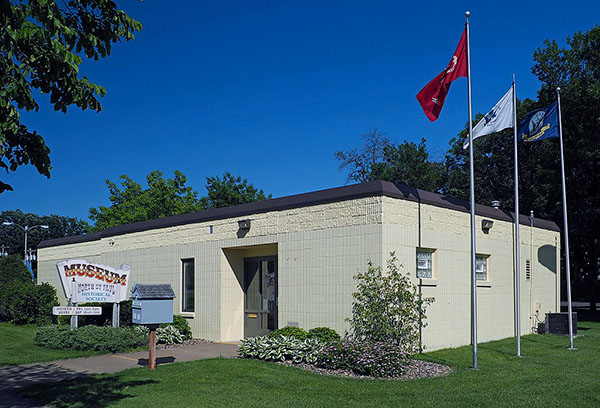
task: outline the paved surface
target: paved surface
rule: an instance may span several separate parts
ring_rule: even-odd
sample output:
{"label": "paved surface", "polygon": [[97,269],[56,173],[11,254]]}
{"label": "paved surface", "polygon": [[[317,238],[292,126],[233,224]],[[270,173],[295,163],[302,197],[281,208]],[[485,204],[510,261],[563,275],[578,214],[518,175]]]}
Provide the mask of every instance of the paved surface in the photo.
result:
{"label": "paved surface", "polygon": [[[13,407],[24,408],[41,407],[31,401],[20,398],[15,392],[23,388],[36,384],[57,382],[76,378],[92,374],[113,373],[131,368],[148,366],[148,351],[139,352],[112,354],[56,361],[45,363],[38,363],[0,368],[0,407],[4,408]],[[158,366],[175,362],[181,362],[220,357],[236,357],[239,344],[213,343],[204,343],[157,350],[156,354]]]}

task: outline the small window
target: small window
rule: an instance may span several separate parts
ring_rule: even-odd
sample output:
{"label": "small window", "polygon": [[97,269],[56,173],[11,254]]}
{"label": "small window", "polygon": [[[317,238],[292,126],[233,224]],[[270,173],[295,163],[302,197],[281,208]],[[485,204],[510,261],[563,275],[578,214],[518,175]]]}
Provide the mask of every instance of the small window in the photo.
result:
{"label": "small window", "polygon": [[194,312],[195,287],[194,266],[194,259],[181,259],[182,265],[182,312]]}
{"label": "small window", "polygon": [[416,272],[417,278],[424,279],[433,279],[433,251],[431,250],[417,249],[416,260]]}
{"label": "small window", "polygon": [[530,260],[527,259],[525,265],[525,277],[528,282],[531,278],[531,264]]}
{"label": "small window", "polygon": [[485,255],[476,255],[476,265],[475,270],[476,280],[488,281],[488,261],[489,257]]}

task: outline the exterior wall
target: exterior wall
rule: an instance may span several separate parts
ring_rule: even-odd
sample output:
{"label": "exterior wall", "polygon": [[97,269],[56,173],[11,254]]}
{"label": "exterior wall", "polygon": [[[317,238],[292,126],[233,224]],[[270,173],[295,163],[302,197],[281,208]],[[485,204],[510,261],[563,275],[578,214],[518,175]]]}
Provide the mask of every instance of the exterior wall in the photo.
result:
{"label": "exterior wall", "polygon": [[[329,326],[343,333],[347,326],[344,320],[351,308],[351,294],[354,289],[352,277],[367,260],[381,258],[381,197],[369,197],[359,199],[213,221],[145,231],[106,238],[93,242],[38,249],[38,280],[53,284],[58,290],[61,303],[65,303],[55,264],[64,259],[84,259],[109,265],[129,264],[131,268],[131,283],[167,283],[172,285],[178,297],[175,301],[174,312],[189,317],[194,336],[212,340],[237,340],[243,336],[243,292],[241,286],[243,274],[243,258],[262,255],[278,255],[279,327],[293,321],[307,329],[318,326]],[[181,259],[195,258],[195,313],[180,313],[181,297]],[[245,236],[239,238],[237,220],[251,218],[251,228]]]}
{"label": "exterior wall", "polygon": [[[422,333],[423,345],[429,350],[471,344],[471,303],[470,214],[430,205],[384,197],[383,202],[384,237],[383,256],[387,257],[394,250],[399,262],[412,277],[414,283],[419,284],[423,297],[431,297],[435,300],[428,309],[426,325]],[[515,332],[514,230],[514,223],[496,220],[487,234],[481,230],[481,221],[484,217],[476,216],[476,254],[488,255],[488,281],[477,281],[478,325],[478,341],[482,342],[514,336]],[[540,319],[544,319],[543,313],[558,310],[559,266],[558,249],[559,233],[520,225],[521,253],[521,334],[529,334],[536,325],[535,317],[535,304],[541,302]],[[423,279],[420,283],[416,276],[416,251],[417,247],[435,250],[433,257],[433,279]],[[526,281],[525,266],[526,258],[532,262],[532,278]]]}
{"label": "exterior wall", "polygon": [[[422,296],[436,298],[428,311],[427,327],[423,329],[422,338],[427,350],[470,344],[470,214],[405,200],[379,196],[245,216],[125,234],[91,242],[38,249],[38,278],[56,286],[64,304],[55,262],[75,258],[117,266],[125,263],[131,266],[131,283],[170,283],[175,291],[174,312],[188,317],[194,336],[217,341],[237,340],[243,337],[244,315],[243,270],[245,257],[278,255],[278,326],[297,324],[306,329],[327,325],[341,333],[349,328],[344,319],[351,316],[352,293],[355,289],[354,274],[365,269],[369,258],[376,265],[384,265],[391,251],[395,251],[397,258],[416,283],[416,247],[434,249],[434,279],[421,280]],[[478,333],[480,342],[514,336],[513,223],[496,220],[488,235],[477,227],[477,253],[489,255],[489,282],[478,282]],[[539,318],[543,321],[545,312],[558,310],[558,232],[521,226],[521,292],[522,334],[530,333],[535,324],[536,305],[541,305]],[[195,313],[181,313],[181,259],[195,259]],[[251,228],[245,235],[238,231],[238,219],[251,219]],[[525,280],[525,259],[531,259],[532,279]],[[477,217],[477,226],[481,226],[481,218]]]}

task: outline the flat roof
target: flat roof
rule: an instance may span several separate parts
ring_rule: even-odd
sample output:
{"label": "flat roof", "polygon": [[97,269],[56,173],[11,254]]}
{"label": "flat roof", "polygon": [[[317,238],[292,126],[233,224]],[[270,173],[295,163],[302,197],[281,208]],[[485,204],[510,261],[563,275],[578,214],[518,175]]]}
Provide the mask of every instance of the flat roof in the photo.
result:
{"label": "flat roof", "polygon": [[[100,232],[42,241],[37,248],[44,248],[70,244],[95,241],[108,237],[150,230],[223,219],[241,217],[254,214],[298,208],[368,197],[384,196],[422,203],[463,212],[470,212],[470,206],[468,201],[418,189],[386,181],[377,180],[369,182],[322,190],[256,202],[167,217],[112,227]],[[479,204],[476,204],[475,209],[477,215],[503,221],[514,222],[514,213],[509,211]],[[534,218],[533,226],[544,229],[560,232],[560,228],[552,221]],[[525,215],[520,215],[519,220],[520,224],[530,225],[531,219]]]}

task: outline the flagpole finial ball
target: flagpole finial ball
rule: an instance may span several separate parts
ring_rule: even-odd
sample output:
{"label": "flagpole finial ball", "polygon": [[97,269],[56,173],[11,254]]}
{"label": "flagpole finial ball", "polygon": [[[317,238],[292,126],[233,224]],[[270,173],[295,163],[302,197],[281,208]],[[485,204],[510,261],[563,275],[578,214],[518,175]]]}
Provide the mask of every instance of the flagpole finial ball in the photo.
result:
{"label": "flagpole finial ball", "polygon": [[557,92],[560,92],[561,90],[560,86],[559,88],[558,86],[556,89]]}
{"label": "flagpole finial ball", "polygon": [[469,12],[471,11],[466,11],[465,14],[466,17],[469,18],[471,13]]}

